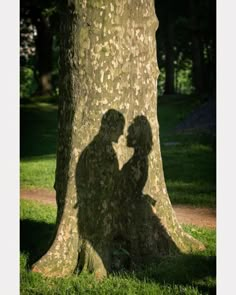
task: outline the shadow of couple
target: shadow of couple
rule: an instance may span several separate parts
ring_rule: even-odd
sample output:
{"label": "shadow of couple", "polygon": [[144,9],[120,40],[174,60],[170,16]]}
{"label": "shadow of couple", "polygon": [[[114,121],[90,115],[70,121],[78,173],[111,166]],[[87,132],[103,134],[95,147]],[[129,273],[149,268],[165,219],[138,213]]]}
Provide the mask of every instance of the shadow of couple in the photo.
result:
{"label": "shadow of couple", "polygon": [[[151,127],[147,118],[142,115],[136,117],[128,128],[126,140],[127,140],[127,146],[134,149],[133,155],[120,171],[118,161],[112,142],[117,143],[124,130],[125,122],[124,116],[116,110],[110,109],[103,115],[99,132],[88,146],[84,150],[81,155],[77,164],[76,175],[78,217],[79,232],[83,239],[88,241],[99,256],[107,270],[115,269],[119,269],[122,264],[130,264],[132,254],[137,257],[142,255],[149,251],[149,246],[145,251],[145,246],[147,243],[147,234],[154,228],[147,228],[152,225],[153,213],[151,206],[156,202],[151,197],[142,193],[144,187],[148,177],[148,156],[151,151],[153,142]],[[122,249],[126,257],[125,262],[121,262],[122,258]]]}

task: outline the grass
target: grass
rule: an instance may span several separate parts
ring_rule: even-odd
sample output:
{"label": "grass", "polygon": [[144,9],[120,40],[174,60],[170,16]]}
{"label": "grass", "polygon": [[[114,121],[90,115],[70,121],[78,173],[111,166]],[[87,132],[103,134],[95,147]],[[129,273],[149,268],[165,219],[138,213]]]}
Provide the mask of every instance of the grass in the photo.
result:
{"label": "grass", "polygon": [[[196,206],[216,207],[216,148],[215,137],[209,134],[195,133],[176,133],[175,128],[191,111],[198,107],[200,102],[196,97],[190,96],[169,96],[160,98],[158,106],[158,115],[160,127],[160,139],[164,173],[168,191],[172,204],[184,204]],[[168,145],[169,142],[176,143],[175,145]]]}
{"label": "grass", "polygon": [[57,124],[57,106],[55,98],[41,98],[38,102],[33,99],[25,99],[21,105],[20,118],[20,153],[21,157],[20,166],[20,183],[22,188],[44,188],[53,189],[55,173],[56,161]]}
{"label": "grass", "polygon": [[[199,134],[177,134],[174,130],[175,126],[191,112],[195,108],[199,105],[199,101],[196,97],[190,96],[168,96],[159,98],[158,107],[158,114],[160,126],[160,139],[164,171],[167,187],[172,204],[186,204],[196,206],[206,206],[215,207],[216,203],[216,162],[215,139],[209,135]],[[57,123],[57,99],[50,97],[22,99],[20,116],[21,120],[20,132],[21,136],[21,143],[20,182],[22,188],[44,188],[53,189],[56,161]],[[169,142],[177,142],[178,144],[173,146],[165,144]]]}
{"label": "grass", "polygon": [[162,155],[164,171],[166,178],[166,182],[168,190],[172,203],[177,204],[188,204],[198,206],[206,206],[215,207],[216,203],[216,167],[215,156],[216,158],[215,150],[209,144],[191,143],[184,143],[177,146],[162,147]]}
{"label": "grass", "polygon": [[158,117],[160,125],[160,133],[161,137],[166,137],[168,136],[173,139],[173,128],[179,123],[195,108],[199,105],[199,99],[194,96],[186,96],[182,95],[180,96],[176,95],[172,95],[170,96],[166,96],[158,97]]}
{"label": "grass", "polygon": [[214,230],[205,229],[192,226],[184,226],[185,230],[196,238],[202,241],[206,247],[206,251],[192,255],[181,255],[173,257],[166,257],[153,262],[151,265],[144,265],[135,271],[131,272],[110,275],[107,279],[102,282],[97,282],[91,274],[84,273],[79,276],[75,274],[67,278],[53,279],[43,277],[39,274],[33,273],[29,271],[29,265],[35,261],[47,248],[53,235],[55,226],[56,212],[55,207],[41,204],[31,201],[22,200],[20,210],[21,223],[20,226],[21,234],[20,247],[21,251],[20,262],[20,267],[21,271],[20,278],[21,284],[20,289],[22,295],[41,294],[45,295],[50,294],[97,294],[154,294],[197,294],[215,294],[216,289],[215,275],[216,261],[215,257],[216,253],[215,245],[216,237]]}
{"label": "grass", "polygon": [[56,154],[57,130],[57,105],[50,100],[47,102],[32,102],[21,104],[20,115],[20,153],[21,159],[39,156],[43,158],[47,155]]}
{"label": "grass", "polygon": [[28,158],[24,158],[21,160],[20,169],[20,175],[21,187],[34,188],[44,188],[53,189],[54,182],[55,178],[56,160],[54,153],[53,155],[37,156]]}

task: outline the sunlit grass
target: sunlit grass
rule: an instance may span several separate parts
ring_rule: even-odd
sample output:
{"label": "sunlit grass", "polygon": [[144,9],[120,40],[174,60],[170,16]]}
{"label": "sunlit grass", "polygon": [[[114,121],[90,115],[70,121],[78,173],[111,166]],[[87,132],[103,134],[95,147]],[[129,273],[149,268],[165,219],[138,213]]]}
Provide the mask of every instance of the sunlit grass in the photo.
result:
{"label": "sunlit grass", "polygon": [[56,159],[55,155],[48,155],[50,156],[45,156],[33,157],[26,159],[22,160],[20,164],[20,183],[22,188],[44,188],[53,189],[55,178]]}
{"label": "sunlit grass", "polygon": [[56,210],[55,206],[50,205],[46,205],[36,202],[28,200],[21,200],[20,203],[20,219],[22,220],[29,219],[27,220],[32,220],[49,224],[54,224],[56,220]]}

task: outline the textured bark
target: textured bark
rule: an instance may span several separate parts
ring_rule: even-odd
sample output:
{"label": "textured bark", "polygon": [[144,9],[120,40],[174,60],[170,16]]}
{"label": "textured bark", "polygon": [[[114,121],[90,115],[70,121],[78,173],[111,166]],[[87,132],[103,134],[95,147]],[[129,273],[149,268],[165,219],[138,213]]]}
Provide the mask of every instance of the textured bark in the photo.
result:
{"label": "textured bark", "polygon": [[[72,273],[78,264],[79,269],[94,272],[97,278],[103,278],[111,270],[141,262],[150,257],[172,253],[183,252],[187,253],[195,249],[204,249],[203,245],[185,233],[179,225],[169,199],[164,179],[159,139],[159,127],[157,119],[157,79],[159,71],[157,66],[155,32],[159,23],[155,14],[153,1],[136,0],[90,1],[73,1],[65,8],[61,28],[61,70],[59,117],[59,137],[57,158],[56,188],[58,209],[57,222],[57,231],[54,242],[48,252],[33,266],[33,270],[49,276],[62,276]],[[121,252],[127,256],[122,263]]]}
{"label": "textured bark", "polygon": [[36,27],[37,31],[37,36],[35,41],[36,51],[36,59],[37,57],[35,68],[36,66],[37,73],[35,73],[36,79],[38,82],[38,88],[37,93],[41,95],[50,94],[52,90],[51,78],[52,66],[52,54],[53,36],[48,16],[43,15],[42,10],[32,7],[30,8],[32,21]]}
{"label": "textured bark", "polygon": [[204,74],[205,74],[203,70],[203,50],[201,37],[201,33],[199,27],[199,20],[197,19],[196,12],[196,2],[195,0],[191,0],[189,3],[191,19],[192,37],[192,49],[193,69],[193,83],[195,88],[195,92],[198,94],[202,94],[203,93],[204,85]]}

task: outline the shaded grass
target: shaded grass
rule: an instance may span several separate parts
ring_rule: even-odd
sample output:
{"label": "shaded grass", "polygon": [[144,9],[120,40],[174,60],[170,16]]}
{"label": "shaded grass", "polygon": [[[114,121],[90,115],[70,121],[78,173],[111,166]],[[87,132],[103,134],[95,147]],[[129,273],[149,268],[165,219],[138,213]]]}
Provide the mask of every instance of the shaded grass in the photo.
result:
{"label": "shaded grass", "polygon": [[[168,176],[168,180],[176,181],[189,182],[195,181],[215,184],[216,176],[215,153],[208,145],[202,146],[204,145],[192,144],[190,145],[185,144],[172,147],[162,148],[162,153],[164,169],[165,172]],[[208,167],[208,169],[205,168]]]}
{"label": "shaded grass", "polygon": [[45,95],[37,96],[38,95],[30,97],[25,98],[21,97],[20,100],[20,104],[23,106],[32,105],[36,106],[37,105],[48,104],[56,106],[58,105],[58,96],[53,96]]}
{"label": "shaded grass", "polygon": [[54,104],[43,102],[25,104],[21,105],[20,114],[20,154],[21,158],[28,157],[36,156],[40,156],[44,157],[45,155],[52,154],[56,154],[57,130],[57,106]]}
{"label": "shaded grass", "polygon": [[29,272],[29,265],[37,259],[47,248],[54,232],[56,213],[55,207],[49,205],[45,205],[32,201],[22,200],[20,209],[21,223],[21,235],[20,246],[21,250],[20,263],[21,272],[20,281],[21,294],[215,294],[215,239],[215,230],[204,229],[193,226],[184,226],[186,231],[203,242],[206,247],[206,251],[192,255],[183,255],[166,257],[158,259],[151,264],[143,266],[132,272],[123,273],[110,275],[107,279],[102,282],[97,282],[92,274],[84,273],[79,276],[75,274],[67,278],[55,279],[45,278],[38,274]]}
{"label": "shaded grass", "polygon": [[38,202],[34,202],[26,200],[21,200],[20,205],[20,251],[27,254],[27,261],[28,265],[29,265],[36,261],[42,254],[46,252],[52,240],[54,234],[56,217],[56,210],[54,206],[46,205],[39,204]]}
{"label": "shaded grass", "polygon": [[215,207],[216,203],[216,154],[214,148],[209,144],[201,144],[197,143],[193,144],[189,144],[185,143],[177,146],[162,147],[162,155],[165,178],[170,198],[173,204],[188,204],[198,206],[206,206]]}
{"label": "shaded grass", "polygon": [[[174,204],[185,204],[199,206],[216,207],[216,140],[214,135],[195,132],[186,134],[184,133],[176,133],[175,128],[179,123],[187,117],[189,113],[199,106],[200,100],[193,96],[164,96],[159,99],[158,110],[158,116],[160,127],[160,139],[164,173],[167,187],[171,202]],[[168,145],[169,142],[177,145]]]}
{"label": "shaded grass", "polygon": [[198,98],[194,96],[180,95],[170,95],[172,96],[167,95],[169,96],[164,96],[158,97],[158,118],[160,125],[160,135],[169,136],[167,135],[173,136],[173,128],[184,119],[185,119],[190,112],[199,105],[200,102]]}

